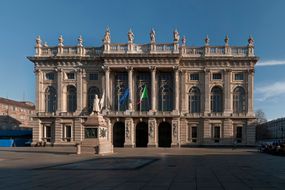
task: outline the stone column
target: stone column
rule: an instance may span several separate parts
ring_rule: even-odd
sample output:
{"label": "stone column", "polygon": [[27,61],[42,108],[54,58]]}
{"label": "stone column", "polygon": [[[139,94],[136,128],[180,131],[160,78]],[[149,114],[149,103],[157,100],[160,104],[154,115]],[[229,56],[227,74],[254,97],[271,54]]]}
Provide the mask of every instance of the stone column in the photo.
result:
{"label": "stone column", "polygon": [[210,94],[209,84],[210,80],[210,70],[208,69],[204,69],[204,94],[203,92],[204,100],[204,115],[207,115],[210,111],[210,104],[209,100]]}
{"label": "stone column", "polygon": [[57,145],[55,144],[60,144],[62,136],[62,131],[63,133],[61,121],[60,119],[56,119],[55,122],[55,126],[54,124],[55,129],[53,130],[55,131],[54,136],[54,144]]}
{"label": "stone column", "polygon": [[156,67],[152,66],[151,68],[150,66],[151,72],[151,108],[152,112],[156,112],[156,95],[157,97],[156,90]]}
{"label": "stone column", "polygon": [[234,131],[233,124],[231,119],[225,119],[223,123],[223,140],[222,140],[224,144],[232,144],[235,137],[234,136]]}
{"label": "stone column", "polygon": [[125,140],[124,147],[132,147],[132,149],[135,145],[135,141],[134,136],[135,136],[135,132],[133,120],[134,119],[128,118],[125,121]]}
{"label": "stone column", "polygon": [[88,91],[87,87],[86,72],[85,70],[82,70],[82,94],[80,98],[82,98],[82,109],[87,108],[87,92],[88,94],[87,90]]}
{"label": "stone column", "polygon": [[253,91],[254,87],[254,69],[250,69],[248,72],[248,104],[247,102],[248,106],[248,111],[247,115],[252,116],[254,115],[254,111],[253,108],[254,104],[253,99],[254,101],[254,95]]}
{"label": "stone column", "polygon": [[149,119],[148,122],[148,147],[157,147],[158,145],[157,132],[157,127],[156,120],[154,119]]}
{"label": "stone column", "polygon": [[188,97],[187,99],[188,93],[186,91],[186,84],[185,86],[187,79],[187,73],[184,69],[182,72],[182,78],[180,86],[181,84],[181,102],[180,100],[181,108],[182,112],[187,113],[188,111],[188,101],[189,103]]}
{"label": "stone column", "polygon": [[105,106],[106,110],[109,110],[110,93],[109,94],[110,90],[110,81],[109,83],[110,75],[110,68],[108,66],[104,66],[105,74]]}
{"label": "stone column", "polygon": [[176,67],[174,69],[174,74],[175,78],[174,76],[175,86],[175,106],[174,111],[178,113],[179,111],[179,69],[180,68]]}
{"label": "stone column", "polygon": [[134,109],[134,98],[133,93],[134,95],[133,90],[133,67],[127,67],[128,73],[128,78],[129,94],[129,102],[128,109],[131,111],[135,110]]}
{"label": "stone column", "polygon": [[83,70],[79,69],[77,71],[77,79],[76,77],[77,81],[77,108],[76,113],[79,114],[80,114],[80,113],[82,110],[82,96],[83,98],[82,93],[83,95],[82,90],[83,86],[82,85],[82,71]]}
{"label": "stone column", "polygon": [[74,122],[74,139],[75,143],[80,143],[83,139],[84,132],[83,130],[84,128],[81,123],[83,122],[81,120],[83,119],[77,118],[76,118]]}
{"label": "stone column", "polygon": [[57,71],[57,113],[63,112],[62,111],[62,86],[63,82],[62,81],[62,70],[59,68]]}
{"label": "stone column", "polygon": [[36,108],[36,112],[40,112],[42,111],[41,100],[42,102],[41,94],[42,96],[41,90],[42,92],[41,87],[42,79],[41,75],[41,71],[39,69],[35,69],[34,71],[36,80],[35,83],[35,91],[36,95],[35,93],[36,102],[35,100],[36,106],[35,104]]}
{"label": "stone column", "polygon": [[224,100],[224,114],[225,116],[229,116],[232,112],[232,104],[231,87],[231,73],[232,73],[231,69],[228,69],[224,70],[224,97],[225,95]]}
{"label": "stone column", "polygon": [[202,140],[204,145],[207,144],[209,144],[211,140],[211,125],[208,119],[205,119],[203,122],[203,132],[201,136],[204,138]]}
{"label": "stone column", "polygon": [[172,140],[171,144],[172,148],[174,146],[178,146],[179,140],[179,135],[180,137],[179,131],[180,133],[179,124],[179,120],[177,119],[173,119],[172,122]]}

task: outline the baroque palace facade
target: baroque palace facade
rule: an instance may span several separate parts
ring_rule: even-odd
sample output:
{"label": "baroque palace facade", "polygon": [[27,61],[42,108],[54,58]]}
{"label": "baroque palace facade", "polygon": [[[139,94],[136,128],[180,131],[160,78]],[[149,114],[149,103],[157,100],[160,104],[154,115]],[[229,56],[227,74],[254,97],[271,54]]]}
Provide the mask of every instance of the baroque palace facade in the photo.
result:
{"label": "baroque palace facade", "polygon": [[[226,35],[224,46],[210,46],[208,37],[206,37],[204,46],[200,47],[187,46],[185,36],[181,39],[176,29],[173,33],[173,43],[156,43],[154,29],[150,33],[150,44],[135,44],[133,31],[128,31],[128,43],[122,44],[111,43],[110,30],[106,29],[102,47],[84,47],[81,35],[76,46],[64,46],[64,40],[62,36],[59,37],[57,46],[49,47],[46,43],[42,44],[40,37],[36,38],[36,54],[27,58],[34,63],[36,80],[36,113],[34,117],[33,138],[33,144],[43,141],[52,145],[74,145],[81,142],[88,138],[97,137],[101,132],[90,133],[84,124],[93,109],[93,102],[96,95],[104,102],[102,113],[108,126],[107,137],[115,147],[163,147],[197,145],[230,145],[236,142],[242,145],[251,145],[255,143],[255,128],[251,124],[255,119],[253,104],[254,67],[258,59],[254,53],[253,39],[249,37],[247,46],[239,47],[229,45],[229,39]],[[145,87],[147,95],[139,105],[138,103]],[[121,101],[125,91],[129,89],[127,101]]]}

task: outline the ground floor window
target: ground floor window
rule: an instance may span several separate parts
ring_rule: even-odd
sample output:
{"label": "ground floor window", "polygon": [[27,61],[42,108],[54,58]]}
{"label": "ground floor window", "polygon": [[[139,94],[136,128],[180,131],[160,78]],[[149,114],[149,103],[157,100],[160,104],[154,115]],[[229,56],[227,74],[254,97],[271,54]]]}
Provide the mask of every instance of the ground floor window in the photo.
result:
{"label": "ground floor window", "polygon": [[72,126],[70,125],[63,125],[62,132],[62,140],[67,142],[71,142],[72,138]]}
{"label": "ground floor window", "polygon": [[220,139],[220,126],[214,126],[214,141],[215,143],[219,143]]}
{"label": "ground floor window", "polygon": [[51,126],[49,125],[43,125],[43,133],[42,140],[46,142],[51,142]]}
{"label": "ground floor window", "polygon": [[242,141],[242,127],[240,126],[239,125],[236,129],[236,137],[237,143],[241,143]]}
{"label": "ground floor window", "polygon": [[189,137],[189,141],[193,143],[196,143],[197,141],[198,134],[197,131],[197,126],[189,126],[189,135],[188,133]]}
{"label": "ground floor window", "polygon": [[85,128],[85,138],[98,138],[98,128]]}

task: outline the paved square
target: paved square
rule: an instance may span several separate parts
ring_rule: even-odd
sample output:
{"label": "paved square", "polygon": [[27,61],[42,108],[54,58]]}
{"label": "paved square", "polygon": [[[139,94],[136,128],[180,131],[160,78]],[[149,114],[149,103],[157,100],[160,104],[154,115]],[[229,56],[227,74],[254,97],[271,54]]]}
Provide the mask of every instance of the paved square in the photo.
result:
{"label": "paved square", "polygon": [[78,155],[72,154],[76,150],[64,148],[46,147],[45,149],[25,148],[0,148],[0,189],[100,189],[128,189],[132,190],[139,189],[186,189],[203,190],[207,189],[252,190],[257,189],[262,190],[266,189],[285,190],[285,170],[284,157],[259,153],[254,149],[237,149],[233,150],[228,148],[177,148],[169,149],[165,148],[155,149],[150,148],[124,149],[115,149],[115,154],[102,156],[87,154]]}

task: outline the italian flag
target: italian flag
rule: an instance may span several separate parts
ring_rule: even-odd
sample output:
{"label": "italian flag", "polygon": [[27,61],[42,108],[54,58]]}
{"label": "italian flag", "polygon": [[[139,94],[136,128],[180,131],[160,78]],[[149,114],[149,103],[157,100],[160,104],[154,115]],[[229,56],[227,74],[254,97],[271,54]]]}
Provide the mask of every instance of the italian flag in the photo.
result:
{"label": "italian flag", "polygon": [[142,93],[140,97],[140,99],[138,103],[139,104],[141,104],[143,100],[147,99],[148,97],[148,93],[146,85],[145,85]]}

